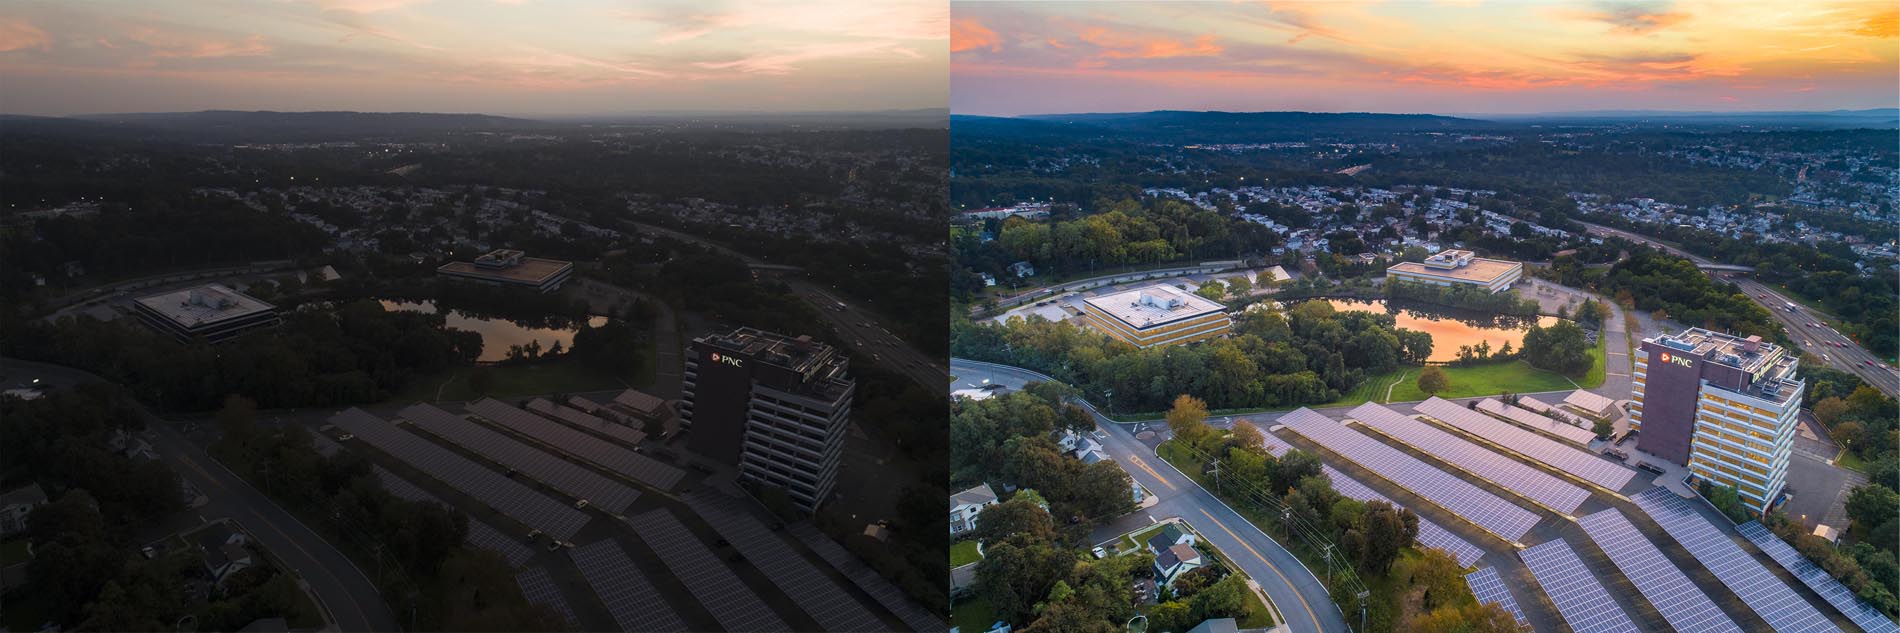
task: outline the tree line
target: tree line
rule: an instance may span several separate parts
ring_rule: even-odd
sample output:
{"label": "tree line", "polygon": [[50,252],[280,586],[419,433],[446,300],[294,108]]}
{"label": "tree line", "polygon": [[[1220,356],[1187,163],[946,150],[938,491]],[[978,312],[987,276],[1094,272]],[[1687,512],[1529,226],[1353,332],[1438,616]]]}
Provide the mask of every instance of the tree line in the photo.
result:
{"label": "tree line", "polygon": [[955,356],[1032,368],[1071,384],[1092,400],[1100,396],[1116,411],[1157,411],[1167,407],[1176,393],[1200,393],[1215,408],[1271,407],[1330,402],[1368,377],[1393,371],[1401,364],[1420,364],[1432,354],[1430,334],[1398,328],[1392,315],[1361,311],[1338,311],[1325,301],[1307,301],[1281,312],[1263,304],[1242,312],[1234,324],[1234,335],[1193,344],[1140,349],[1066,322],[1052,323],[1037,317],[1000,324],[978,324],[953,314],[952,352]]}

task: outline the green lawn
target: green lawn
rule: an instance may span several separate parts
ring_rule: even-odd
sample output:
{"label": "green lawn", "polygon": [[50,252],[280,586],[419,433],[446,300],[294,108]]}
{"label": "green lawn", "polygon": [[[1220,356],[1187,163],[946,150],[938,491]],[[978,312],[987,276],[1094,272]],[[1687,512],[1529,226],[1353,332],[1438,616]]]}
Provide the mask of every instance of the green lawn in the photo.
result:
{"label": "green lawn", "polygon": [[991,607],[984,598],[976,595],[958,600],[952,609],[952,616],[951,625],[969,633],[979,633],[987,630],[996,621],[996,617]]}
{"label": "green lawn", "polygon": [[[483,395],[509,397],[569,392],[599,391],[644,386],[651,382],[648,376],[618,377],[587,368],[572,360],[563,360],[523,365],[497,365],[478,368],[462,367],[415,381],[391,399],[396,402],[434,401],[439,400],[457,401],[475,399]],[[478,369],[489,371],[492,376],[492,386],[485,394],[477,392],[469,386],[469,374]]]}
{"label": "green lawn", "polygon": [[[1496,395],[1503,392],[1520,393],[1532,393],[1575,389],[1579,386],[1557,373],[1538,369],[1521,360],[1513,360],[1509,362],[1444,368],[1451,384],[1450,389],[1437,395],[1444,398],[1454,398]],[[1407,402],[1427,399],[1428,395],[1418,390],[1416,379],[1404,381],[1393,389],[1389,402]]]}
{"label": "green lawn", "polygon": [[950,564],[953,568],[976,562],[983,558],[978,549],[978,542],[974,539],[966,539],[953,544],[950,550]]}
{"label": "green lawn", "polygon": [[1836,458],[1835,465],[1847,469],[1863,473],[1867,473],[1867,466],[1864,460],[1850,451],[1842,450]]}
{"label": "green lawn", "polygon": [[1585,388],[1593,388],[1601,386],[1605,380],[1607,370],[1606,359],[1607,344],[1612,334],[1604,329],[1599,335],[1597,345],[1589,352],[1593,362],[1592,367],[1578,383]]}
{"label": "green lawn", "polygon": [[1371,376],[1362,380],[1359,384],[1336,401],[1317,405],[1310,405],[1315,408],[1354,406],[1368,402],[1376,401],[1383,402],[1388,388],[1396,381],[1416,381],[1418,370],[1414,368],[1407,368],[1392,372]]}
{"label": "green lawn", "polygon": [[1246,593],[1248,597],[1247,614],[1242,618],[1238,618],[1237,628],[1244,630],[1257,629],[1264,629],[1272,627],[1275,623],[1270,610],[1257,594],[1250,590]]}
{"label": "green lawn", "polygon": [[1166,527],[1162,524],[1157,524],[1149,528],[1127,535],[1123,536],[1119,544],[1120,551],[1130,551],[1142,548],[1145,542]]}

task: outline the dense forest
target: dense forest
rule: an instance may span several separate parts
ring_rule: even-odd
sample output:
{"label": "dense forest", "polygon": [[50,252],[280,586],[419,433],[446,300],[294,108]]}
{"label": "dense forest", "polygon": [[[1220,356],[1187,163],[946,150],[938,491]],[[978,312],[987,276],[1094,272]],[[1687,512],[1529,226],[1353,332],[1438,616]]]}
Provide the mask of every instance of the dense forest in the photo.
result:
{"label": "dense forest", "polygon": [[1138,349],[1066,322],[1052,323],[1039,318],[1015,319],[1004,325],[974,323],[958,316],[952,325],[952,353],[955,357],[996,362],[1035,369],[1072,384],[1093,400],[1102,395],[1111,409],[1121,411],[1157,411],[1167,407],[1177,394],[1197,394],[1216,408],[1284,407],[1333,401],[1366,377],[1392,371],[1402,364],[1418,364],[1431,355],[1431,335],[1395,327],[1392,315],[1365,311],[1337,311],[1325,301],[1308,301],[1281,312],[1269,309],[1250,309],[1235,321],[1234,336],[1192,345]]}

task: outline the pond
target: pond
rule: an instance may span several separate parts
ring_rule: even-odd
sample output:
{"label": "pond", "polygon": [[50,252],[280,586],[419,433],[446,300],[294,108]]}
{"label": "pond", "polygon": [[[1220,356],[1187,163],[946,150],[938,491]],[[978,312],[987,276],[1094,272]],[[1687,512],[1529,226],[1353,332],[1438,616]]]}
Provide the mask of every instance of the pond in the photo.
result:
{"label": "pond", "polygon": [[[578,325],[559,328],[526,326],[507,319],[483,316],[460,310],[449,310],[445,316],[447,327],[477,332],[483,339],[483,350],[478,362],[492,362],[505,360],[510,347],[538,341],[542,350],[548,350],[558,341],[564,348],[571,347]],[[388,311],[408,311],[438,314],[439,310],[433,301],[412,301],[380,300],[380,304]],[[609,322],[610,317],[594,316],[588,318],[588,327],[598,327]]]}
{"label": "pond", "polygon": [[[1384,312],[1395,317],[1396,327],[1429,333],[1433,341],[1432,353],[1427,362],[1438,363],[1456,360],[1458,347],[1488,341],[1493,352],[1509,341],[1513,349],[1521,347],[1524,335],[1533,322],[1527,317],[1469,315],[1457,316],[1446,310],[1436,310],[1420,305],[1390,306],[1385,300],[1313,299],[1327,302],[1339,311],[1359,311]],[[1537,316],[1536,324],[1548,328],[1559,320],[1552,316]]]}

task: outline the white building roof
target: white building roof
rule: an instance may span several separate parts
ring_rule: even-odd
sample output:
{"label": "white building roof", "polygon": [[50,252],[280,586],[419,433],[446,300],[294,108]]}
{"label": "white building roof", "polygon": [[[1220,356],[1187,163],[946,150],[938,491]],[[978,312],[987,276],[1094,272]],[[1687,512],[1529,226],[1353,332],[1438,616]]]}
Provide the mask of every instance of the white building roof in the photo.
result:
{"label": "white building roof", "polygon": [[273,305],[243,294],[221,284],[211,284],[203,286],[170,292],[137,299],[137,303],[183,327],[192,328],[273,310]]}
{"label": "white building roof", "polygon": [[1224,305],[1166,284],[1154,284],[1117,293],[1086,299],[1086,303],[1132,327],[1143,328],[1158,326],[1226,310]]}

